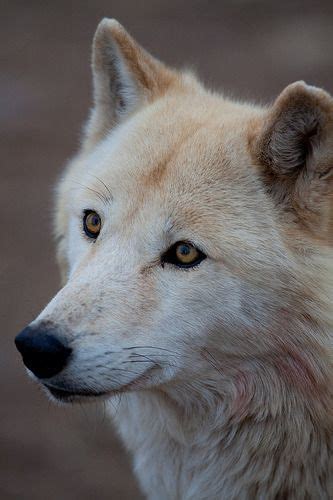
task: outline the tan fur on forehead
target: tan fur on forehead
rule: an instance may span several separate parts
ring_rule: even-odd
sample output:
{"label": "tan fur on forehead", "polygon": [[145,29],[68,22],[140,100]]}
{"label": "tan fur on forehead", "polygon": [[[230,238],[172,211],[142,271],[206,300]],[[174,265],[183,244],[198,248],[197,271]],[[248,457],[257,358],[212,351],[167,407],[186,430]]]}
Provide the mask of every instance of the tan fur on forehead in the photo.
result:
{"label": "tan fur on forehead", "polygon": [[[235,249],[235,257],[238,253],[239,241],[225,232],[219,232],[219,226],[226,228],[231,225],[247,227],[254,235],[257,227],[256,241],[259,245],[263,228],[270,232],[275,216],[271,200],[265,196],[254,168],[252,154],[246,147],[250,131],[255,130],[254,123],[261,123],[265,111],[255,107],[231,102],[209,93],[199,86],[196,94],[191,83],[187,94],[169,91],[167,95],[142,111],[104,140],[93,155],[94,170],[91,171],[89,160],[79,160],[79,164],[83,164],[84,183],[96,190],[102,190],[100,179],[115,193],[116,197],[129,201],[130,212],[126,217],[126,224],[132,223],[151,195],[157,200],[163,200],[164,206],[169,202],[169,213],[174,210],[175,205],[181,207],[179,223],[195,228],[197,223],[203,239],[215,235],[226,239],[224,246]],[[224,217],[214,211],[209,214],[209,204],[214,199]],[[288,224],[285,229],[286,238],[295,239]],[[205,226],[200,228],[200,220],[205,220]],[[264,214],[257,213],[260,206]],[[250,243],[244,240],[243,248]],[[202,216],[207,212],[208,219]],[[210,226],[206,224],[210,217]]]}

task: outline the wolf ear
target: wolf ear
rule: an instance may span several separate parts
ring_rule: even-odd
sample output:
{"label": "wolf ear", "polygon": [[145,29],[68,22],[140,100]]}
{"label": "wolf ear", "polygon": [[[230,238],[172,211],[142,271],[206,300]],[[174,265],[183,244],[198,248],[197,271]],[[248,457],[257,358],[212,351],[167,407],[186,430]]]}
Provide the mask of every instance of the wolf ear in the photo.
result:
{"label": "wolf ear", "polygon": [[264,181],[276,202],[288,211],[297,222],[301,222],[306,228],[317,233],[331,231],[330,224],[330,216],[332,208],[333,174],[333,98],[323,90],[307,85],[303,82],[297,82],[288,86],[280,95],[271,108],[267,110],[264,118],[256,132],[256,137],[252,136],[251,141],[254,145],[255,156],[260,165]]}
{"label": "wolf ear", "polygon": [[89,147],[103,138],[114,126],[137,110],[141,106],[165,92],[175,78],[175,73],[151,56],[136,42],[116,20],[104,18],[100,23],[95,34],[93,44],[92,62],[94,97],[94,107],[89,121],[86,128],[86,141]]}

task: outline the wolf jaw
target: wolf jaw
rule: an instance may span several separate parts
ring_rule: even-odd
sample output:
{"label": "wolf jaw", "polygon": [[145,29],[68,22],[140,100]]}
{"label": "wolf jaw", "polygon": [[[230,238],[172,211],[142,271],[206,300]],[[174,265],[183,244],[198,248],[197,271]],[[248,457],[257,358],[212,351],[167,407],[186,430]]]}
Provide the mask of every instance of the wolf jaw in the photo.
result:
{"label": "wolf jaw", "polygon": [[[35,321],[39,324],[59,320],[68,332],[68,341],[79,353],[71,365],[90,364],[78,374],[69,366],[61,376],[63,381],[74,375],[83,384],[90,375],[90,390],[118,392],[127,387],[114,416],[121,436],[133,454],[136,473],[146,494],[152,499],[331,498],[333,494],[332,317],[332,214],[333,100],[328,93],[299,81],[287,87],[273,104],[266,108],[232,102],[208,91],[190,74],[170,69],[144,51],[116,21],[105,19],[100,24],[95,35],[93,51],[94,107],[85,129],[81,151],[68,167],[58,187],[56,221],[59,263],[65,286]],[[138,218],[143,228],[153,216],[145,203],[158,212],[169,195],[174,198],[174,211],[181,211],[192,230],[187,239],[197,239],[202,248],[207,247],[207,262],[181,276],[171,269],[161,276],[153,259],[140,267],[138,257],[148,254],[146,243],[133,233]],[[73,226],[68,213],[83,206],[91,192],[103,189],[102,184],[109,189],[117,185],[121,196],[112,212],[128,207],[125,219],[113,220],[113,245],[108,254],[100,254],[104,238],[87,248],[72,241]],[[139,390],[120,377],[118,386],[106,387],[110,380],[107,370],[113,363],[128,363],[129,341],[136,361],[156,364],[162,368],[153,381],[148,378]],[[119,331],[117,358],[109,353],[107,330]],[[166,232],[182,233],[172,211]],[[172,280],[184,289],[184,312],[180,307],[181,298],[171,287]],[[163,337],[154,327],[157,313],[161,314]],[[132,328],[138,331],[135,348],[129,332]],[[73,185],[79,181],[83,191],[74,196]],[[114,172],[108,182],[104,179],[110,163]],[[104,269],[95,288],[97,269]],[[91,350],[96,349],[96,360],[92,367]],[[138,191],[126,190],[131,180]],[[144,335],[151,328],[149,346]],[[215,249],[220,247],[223,239],[223,256]]]}

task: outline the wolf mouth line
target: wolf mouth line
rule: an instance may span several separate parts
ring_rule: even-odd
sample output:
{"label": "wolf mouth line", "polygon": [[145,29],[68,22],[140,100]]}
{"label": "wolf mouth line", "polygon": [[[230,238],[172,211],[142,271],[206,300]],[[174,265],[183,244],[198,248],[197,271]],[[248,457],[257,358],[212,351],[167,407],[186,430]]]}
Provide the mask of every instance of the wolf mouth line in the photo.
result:
{"label": "wolf mouth line", "polygon": [[151,366],[139,376],[130,382],[125,384],[114,390],[98,391],[94,391],[93,389],[85,388],[76,388],[65,384],[57,385],[59,386],[43,382],[43,387],[50,392],[52,396],[61,401],[65,402],[74,403],[80,401],[80,399],[95,399],[109,397],[139,388],[145,385],[145,382],[149,381],[149,376],[160,367],[156,364]]}
{"label": "wolf mouth line", "polygon": [[81,398],[96,398],[101,396],[105,396],[109,393],[105,392],[96,392],[85,390],[87,391],[77,390],[70,390],[62,388],[60,389],[44,383],[43,385],[55,398],[65,402],[66,401],[70,402],[74,402]]}

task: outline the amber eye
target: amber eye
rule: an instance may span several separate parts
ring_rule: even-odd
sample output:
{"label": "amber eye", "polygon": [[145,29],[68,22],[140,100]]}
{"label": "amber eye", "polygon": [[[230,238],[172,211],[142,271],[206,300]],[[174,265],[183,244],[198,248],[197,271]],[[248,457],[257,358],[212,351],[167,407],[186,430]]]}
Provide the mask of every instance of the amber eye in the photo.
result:
{"label": "amber eye", "polygon": [[197,265],[207,256],[192,244],[188,242],[176,242],[162,257],[162,264],[169,263],[185,268],[193,267]]}
{"label": "amber eye", "polygon": [[83,228],[86,235],[90,238],[96,239],[98,236],[100,232],[101,228],[101,221],[100,217],[97,213],[97,212],[91,210],[87,210],[84,212],[83,223]]}

